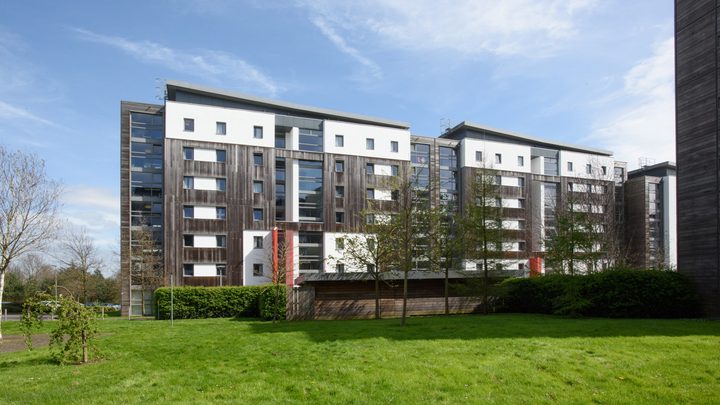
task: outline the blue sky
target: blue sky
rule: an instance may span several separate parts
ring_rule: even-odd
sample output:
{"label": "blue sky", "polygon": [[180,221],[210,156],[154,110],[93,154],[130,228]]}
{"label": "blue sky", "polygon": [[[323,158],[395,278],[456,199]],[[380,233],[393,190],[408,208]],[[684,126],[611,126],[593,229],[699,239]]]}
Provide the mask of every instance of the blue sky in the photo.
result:
{"label": "blue sky", "polygon": [[119,100],[158,102],[163,79],[173,79],[310,105],[410,122],[414,134],[436,136],[444,126],[465,120],[545,138],[609,149],[635,169],[639,157],[674,161],[673,6],[672,0],[534,0],[250,1],[179,1],[67,2],[29,1],[0,3],[0,141],[11,149],[30,150],[46,160],[50,174],[65,183],[64,214],[70,224],[86,227],[105,254],[110,268],[115,267],[119,232]]}

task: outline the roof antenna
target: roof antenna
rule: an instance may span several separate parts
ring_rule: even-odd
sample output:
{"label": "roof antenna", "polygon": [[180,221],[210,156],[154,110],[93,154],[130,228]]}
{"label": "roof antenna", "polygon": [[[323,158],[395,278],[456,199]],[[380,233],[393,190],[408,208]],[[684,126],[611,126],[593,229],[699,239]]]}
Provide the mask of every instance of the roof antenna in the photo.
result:
{"label": "roof antenna", "polygon": [[451,119],[447,118],[441,118],[440,120],[440,124],[441,132],[443,133],[447,133],[452,127]]}
{"label": "roof antenna", "polygon": [[156,91],[155,98],[158,100],[166,101],[167,99],[166,80],[159,78],[155,78],[155,93]]}
{"label": "roof antenna", "polygon": [[643,168],[654,165],[656,163],[655,159],[654,159],[647,157],[639,157],[638,160],[639,167]]}

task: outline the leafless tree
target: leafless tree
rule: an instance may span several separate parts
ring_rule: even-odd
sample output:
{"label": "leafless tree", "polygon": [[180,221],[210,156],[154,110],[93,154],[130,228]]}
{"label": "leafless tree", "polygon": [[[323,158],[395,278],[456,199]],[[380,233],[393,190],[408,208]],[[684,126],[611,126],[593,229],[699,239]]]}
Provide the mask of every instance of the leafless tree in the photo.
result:
{"label": "leafless tree", "polygon": [[[141,296],[144,298],[147,292],[153,292],[158,288],[167,284],[165,279],[166,277],[161,246],[150,227],[143,227],[143,228],[132,231],[132,244],[131,248],[132,258],[132,262],[130,270],[130,276],[131,284],[141,286]],[[146,308],[142,308],[142,313],[146,313]],[[145,299],[141,305],[145,305]]]}
{"label": "leafless tree", "polygon": [[89,279],[92,273],[101,269],[103,264],[93,240],[87,233],[85,228],[74,229],[72,228],[67,231],[62,244],[64,255],[62,259],[63,264],[69,269],[74,269],[79,272],[80,276],[81,291],[79,299],[83,303],[87,303]]}
{"label": "leafless tree", "polygon": [[[54,236],[59,224],[57,213],[59,208],[59,201],[61,186],[46,175],[44,161],[36,156],[22,152],[11,152],[0,145],[0,303],[3,296],[5,275],[12,261],[29,252],[42,249]],[[2,339],[2,331],[0,323],[0,342]]]}

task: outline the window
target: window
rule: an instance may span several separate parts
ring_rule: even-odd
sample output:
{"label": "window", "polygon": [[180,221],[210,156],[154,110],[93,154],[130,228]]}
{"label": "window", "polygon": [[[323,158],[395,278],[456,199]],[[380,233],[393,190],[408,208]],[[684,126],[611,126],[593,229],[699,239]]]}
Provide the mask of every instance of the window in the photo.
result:
{"label": "window", "polygon": [[572,172],[573,170],[573,162],[568,161],[567,164],[567,171]]}
{"label": "window", "polygon": [[398,201],[399,199],[399,190],[392,190],[391,193],[391,200],[394,201]]}
{"label": "window", "polygon": [[253,266],[253,276],[260,277],[258,276],[263,276],[263,264],[259,263],[254,263]]}
{"label": "window", "polygon": [[226,208],[224,207],[216,207],[216,219],[220,219],[224,220],[226,217]]}
{"label": "window", "polygon": [[194,150],[193,148],[185,147],[184,146],[183,151],[184,160],[193,160],[194,158]]}
{"label": "window", "polygon": [[374,199],[375,197],[375,190],[371,188],[367,188],[369,189],[366,189],[366,198],[369,199]]}
{"label": "window", "polygon": [[344,147],[344,136],[342,135],[335,135],[335,146],[338,147]]}
{"label": "window", "polygon": [[494,184],[498,185],[502,185],[502,176],[498,175],[497,175],[495,176],[494,177]]}
{"label": "window", "polygon": [[497,197],[495,199],[495,206],[498,207],[502,207],[502,199],[503,198]]}
{"label": "window", "polygon": [[344,212],[335,212],[335,222],[338,223],[344,223]]}
{"label": "window", "polygon": [[216,238],[216,246],[219,247],[226,247],[226,236],[224,235],[217,235]]}
{"label": "window", "polygon": [[518,177],[518,187],[524,187],[525,181],[524,183],[525,178],[523,177]]}
{"label": "window", "polygon": [[192,264],[183,264],[183,275],[186,276],[190,277],[194,276],[194,265]]}
{"label": "window", "polygon": [[374,139],[372,138],[366,138],[366,149],[369,150],[374,150]]}
{"label": "window", "polygon": [[254,181],[253,184],[253,193],[262,193],[263,191],[263,182],[261,181]]}
{"label": "window", "polygon": [[298,178],[299,186],[297,192],[297,199],[299,207],[299,222],[323,222],[323,179],[324,173],[322,161],[298,160],[299,175]]}
{"label": "window", "polygon": [[193,247],[194,245],[194,239],[193,235],[183,235],[183,246],[188,247]]}
{"label": "window", "polygon": [[395,153],[399,152],[399,143],[396,141],[391,141],[391,152]]}
{"label": "window", "polygon": [[335,197],[338,198],[344,198],[344,186],[336,186],[335,189]]}
{"label": "window", "polygon": [[314,130],[302,128],[299,128],[299,136],[298,149],[302,151],[321,152],[323,151],[323,132],[319,130]]}
{"label": "window", "polygon": [[371,238],[368,238],[367,241],[367,246],[369,251],[374,251],[375,249],[376,243],[375,245],[375,240]]}
{"label": "window", "polygon": [[341,274],[345,272],[345,265],[342,263],[337,263],[336,266],[336,272]]}
{"label": "window", "polygon": [[254,126],[254,138],[257,139],[263,139],[263,127],[259,126]]}
{"label": "window", "polygon": [[335,241],[335,246],[336,250],[343,250],[344,248],[344,238],[336,238]]}
{"label": "window", "polygon": [[521,198],[519,199],[518,200],[518,208],[524,209],[526,205],[525,199]]}
{"label": "window", "polygon": [[183,217],[186,218],[193,218],[194,216],[194,207],[192,206],[184,206],[183,209]]}
{"label": "window", "polygon": [[375,266],[372,264],[367,264],[366,267],[366,271],[369,273],[374,273],[375,271]]}
{"label": "window", "polygon": [[374,164],[372,163],[367,163],[366,166],[366,174],[374,174]]}
{"label": "window", "polygon": [[501,164],[502,162],[502,155],[500,154],[495,154],[495,163],[497,164]]}
{"label": "window", "polygon": [[284,132],[276,132],[275,137],[275,148],[284,149],[286,148],[286,133]]}
{"label": "window", "polygon": [[225,191],[226,185],[226,179],[216,179],[216,190],[219,191]]}
{"label": "window", "polygon": [[394,176],[398,176],[399,174],[399,165],[391,165],[391,175]]}
{"label": "window", "polygon": [[478,162],[482,162],[483,160],[483,156],[482,151],[476,151],[475,156],[475,160]]}
{"label": "window", "polygon": [[524,241],[519,241],[518,244],[518,251],[525,251],[526,249],[526,242]]}
{"label": "window", "polygon": [[224,122],[216,122],[216,135],[226,135],[226,123]]}
{"label": "window", "polygon": [[261,236],[254,236],[253,239],[253,247],[258,249],[262,249],[263,247],[263,237]]}
{"label": "window", "polygon": [[253,208],[253,220],[256,221],[260,221],[264,219],[264,216],[263,209],[259,209],[255,208],[254,210]]}
{"label": "window", "polygon": [[226,151],[224,150],[216,150],[216,161],[219,162],[223,163],[226,162]]}
{"label": "window", "polygon": [[591,164],[587,164],[586,167],[586,172],[587,174],[591,174],[592,172],[592,168]]}
{"label": "window", "polygon": [[602,166],[601,169],[602,169],[602,173],[603,175],[607,175],[607,168],[606,166]]}
{"label": "window", "polygon": [[335,172],[340,173],[344,172],[344,161],[340,160],[336,160],[335,163]]}
{"label": "window", "polygon": [[523,167],[524,165],[524,157],[522,156],[518,156],[517,159],[517,164],[519,167]]}
{"label": "window", "polygon": [[216,264],[216,275],[219,276],[225,276],[226,274],[226,265],[222,264]]}
{"label": "window", "polygon": [[261,166],[264,164],[263,161],[263,154],[261,153],[254,153],[253,156],[254,165],[257,166]]}
{"label": "window", "polygon": [[193,189],[193,185],[194,181],[193,182],[193,177],[189,176],[185,176],[183,179],[183,188],[186,189]]}
{"label": "window", "polygon": [[365,218],[366,225],[367,224],[374,224],[375,220],[375,218],[373,214],[367,214]]}
{"label": "window", "polygon": [[194,119],[188,118],[184,118],[184,131],[187,132],[194,132]]}

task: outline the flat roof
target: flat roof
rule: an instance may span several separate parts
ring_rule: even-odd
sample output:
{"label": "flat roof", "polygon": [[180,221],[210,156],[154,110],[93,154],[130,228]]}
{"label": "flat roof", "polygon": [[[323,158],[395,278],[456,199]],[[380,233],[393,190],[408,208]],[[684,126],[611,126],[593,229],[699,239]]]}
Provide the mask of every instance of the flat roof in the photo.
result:
{"label": "flat roof", "polygon": [[384,126],[405,129],[410,129],[410,124],[405,122],[374,117],[309,106],[282,101],[255,96],[239,92],[224,90],[172,80],[166,80],[166,86],[170,100],[174,99],[176,90],[180,90],[212,97],[216,97],[233,101],[238,101],[262,107],[269,107],[286,110],[293,112],[309,114],[321,116],[329,118],[335,118],[352,122]]}
{"label": "flat roof", "polygon": [[511,131],[503,130],[467,121],[463,121],[440,136],[441,138],[462,139],[457,133],[464,129],[490,133],[493,135],[517,141],[521,141],[541,147],[547,147],[559,149],[577,151],[609,156],[613,155],[612,151],[596,148],[587,147],[561,142],[544,139],[515,132]]}

